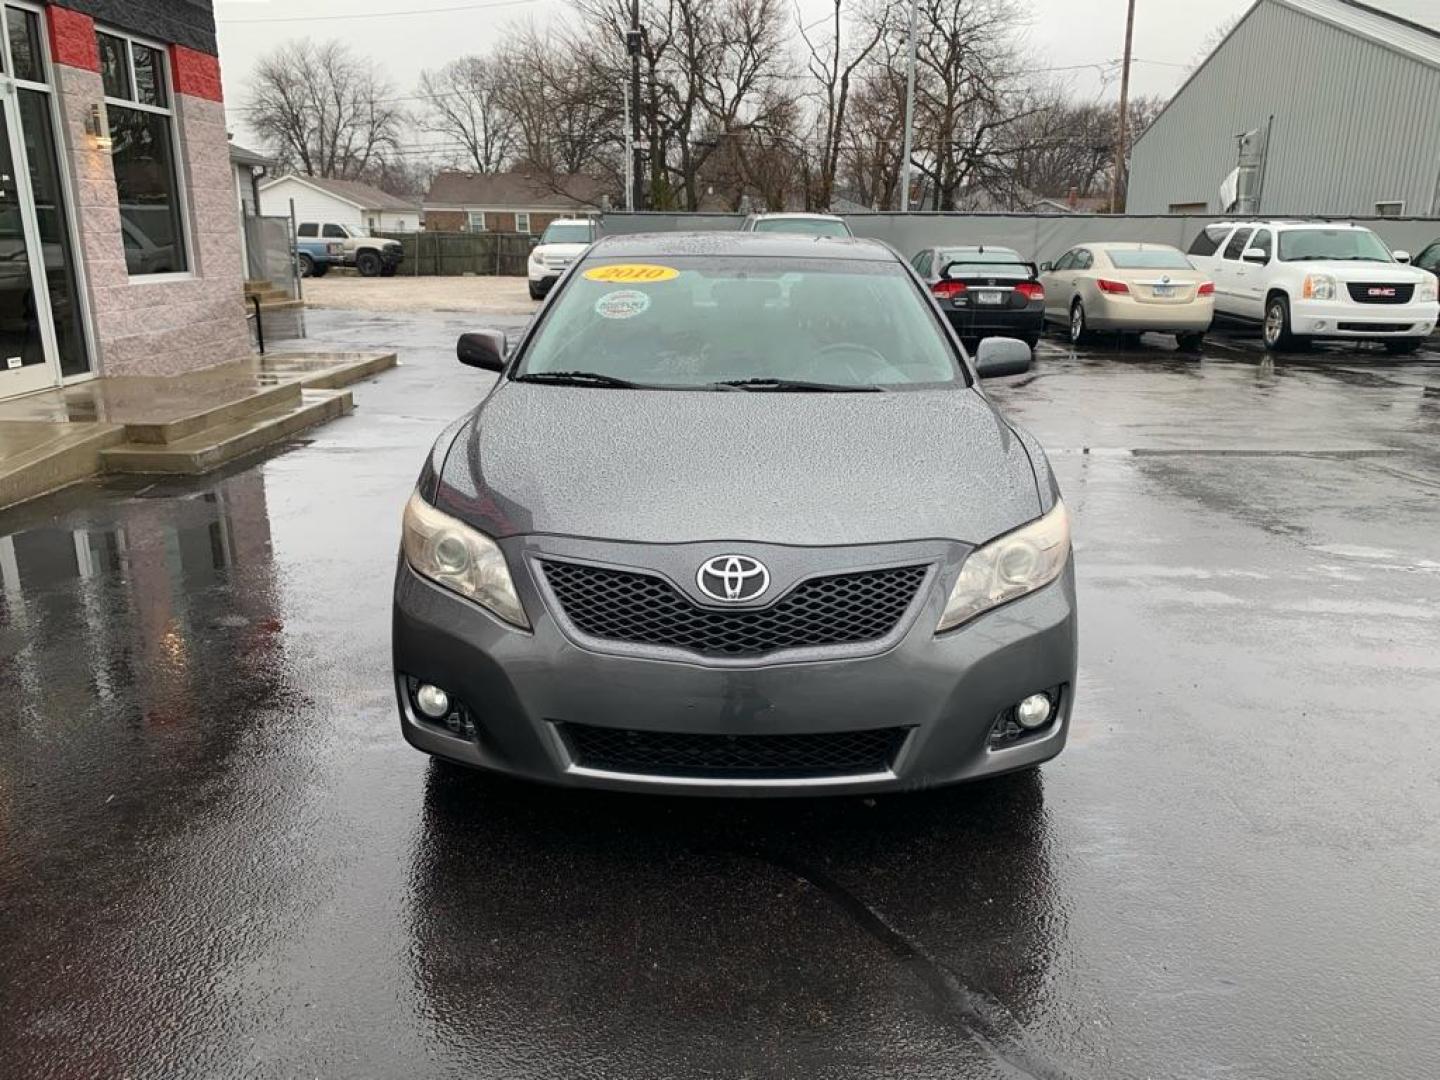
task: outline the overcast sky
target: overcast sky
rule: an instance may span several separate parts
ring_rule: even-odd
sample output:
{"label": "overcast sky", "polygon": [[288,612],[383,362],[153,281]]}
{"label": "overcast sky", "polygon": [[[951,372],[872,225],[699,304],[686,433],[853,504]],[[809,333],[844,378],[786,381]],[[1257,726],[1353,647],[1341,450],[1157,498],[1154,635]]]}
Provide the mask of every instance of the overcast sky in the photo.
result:
{"label": "overcast sky", "polygon": [[[510,22],[532,20],[541,23],[567,11],[566,0],[215,0],[224,87],[237,142],[248,138],[237,112],[256,58],[290,37],[337,38],[382,64],[402,93],[412,93],[420,69],[438,66],[461,54],[486,49]],[[1118,59],[1122,54],[1126,0],[1016,0],[1015,10],[1030,13],[1025,36],[1037,68],[1067,68],[1052,75],[1066,80],[1079,98],[1118,97]],[[1212,28],[1246,9],[1254,0],[1138,0],[1132,76],[1133,93],[1169,95],[1184,78],[1185,69]],[[827,0],[799,0],[802,12],[821,14],[829,7]]]}

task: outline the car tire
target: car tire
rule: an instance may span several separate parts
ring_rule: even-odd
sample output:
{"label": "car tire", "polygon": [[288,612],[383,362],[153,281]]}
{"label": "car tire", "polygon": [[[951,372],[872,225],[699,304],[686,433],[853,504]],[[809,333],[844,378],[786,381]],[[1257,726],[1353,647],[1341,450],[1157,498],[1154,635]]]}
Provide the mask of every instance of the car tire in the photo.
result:
{"label": "car tire", "polygon": [[1180,351],[1194,353],[1201,351],[1205,340],[1205,334],[1200,332],[1184,333],[1177,335],[1177,343]]}
{"label": "car tire", "polygon": [[1303,347],[1304,342],[1292,333],[1288,299],[1282,295],[1274,295],[1267,301],[1264,321],[1262,325],[1262,338],[1264,346],[1268,351],[1288,351]]}
{"label": "car tire", "polygon": [[374,277],[380,273],[382,268],[382,262],[378,254],[372,251],[363,251],[358,254],[356,261],[357,270],[362,277]]}
{"label": "car tire", "polygon": [[317,264],[313,267],[312,276],[318,278],[324,277],[330,270],[330,264],[326,263]]}
{"label": "car tire", "polygon": [[301,278],[308,278],[316,276],[316,266],[312,257],[306,253],[300,253],[297,260],[298,264],[299,274]]}
{"label": "car tire", "polygon": [[1039,341],[1039,334],[1026,335],[1021,338],[1030,349],[1034,352],[1038,345]]}
{"label": "car tire", "polygon": [[1083,304],[1078,298],[1072,304],[1070,313],[1069,340],[1073,347],[1088,343],[1091,336]]}
{"label": "car tire", "polygon": [[528,282],[528,289],[530,300],[538,301],[542,299],[544,294],[534,282]]}
{"label": "car tire", "polygon": [[380,276],[385,277],[394,277],[398,268],[396,264],[387,264],[382,266],[380,272]]}
{"label": "car tire", "polygon": [[1382,343],[1389,355],[1400,356],[1414,354],[1421,346],[1426,339],[1415,337],[1417,338],[1395,339],[1387,340]]}

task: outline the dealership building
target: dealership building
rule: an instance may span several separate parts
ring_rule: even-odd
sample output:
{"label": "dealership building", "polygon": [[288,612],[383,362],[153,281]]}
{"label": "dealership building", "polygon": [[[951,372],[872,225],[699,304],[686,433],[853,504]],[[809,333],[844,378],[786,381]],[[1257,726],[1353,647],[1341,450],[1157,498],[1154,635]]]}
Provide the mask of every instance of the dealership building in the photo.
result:
{"label": "dealership building", "polygon": [[212,4],[207,0],[71,0],[65,5],[3,2],[3,53],[0,57],[0,373],[0,400],[101,375],[172,375],[250,356],[243,305],[236,199],[223,107]]}

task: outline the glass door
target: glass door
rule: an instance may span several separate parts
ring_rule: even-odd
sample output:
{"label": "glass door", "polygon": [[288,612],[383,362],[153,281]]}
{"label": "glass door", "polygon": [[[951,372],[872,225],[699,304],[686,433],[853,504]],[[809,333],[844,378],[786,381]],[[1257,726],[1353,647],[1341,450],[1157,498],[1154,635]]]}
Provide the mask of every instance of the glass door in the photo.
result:
{"label": "glass door", "polygon": [[0,81],[0,399],[60,384],[45,269],[49,253],[40,236],[30,178],[16,163],[22,159],[18,137],[19,119],[14,89],[7,81]]}

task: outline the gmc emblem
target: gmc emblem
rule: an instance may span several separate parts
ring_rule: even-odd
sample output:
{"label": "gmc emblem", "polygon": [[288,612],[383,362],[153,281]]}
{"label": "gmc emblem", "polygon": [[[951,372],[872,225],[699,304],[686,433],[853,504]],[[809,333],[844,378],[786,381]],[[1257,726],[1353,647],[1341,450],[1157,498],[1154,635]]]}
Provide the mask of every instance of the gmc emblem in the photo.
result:
{"label": "gmc emblem", "polygon": [[1396,289],[1392,287],[1372,287],[1367,290],[1368,295],[1374,297],[1395,297],[1397,293]]}

